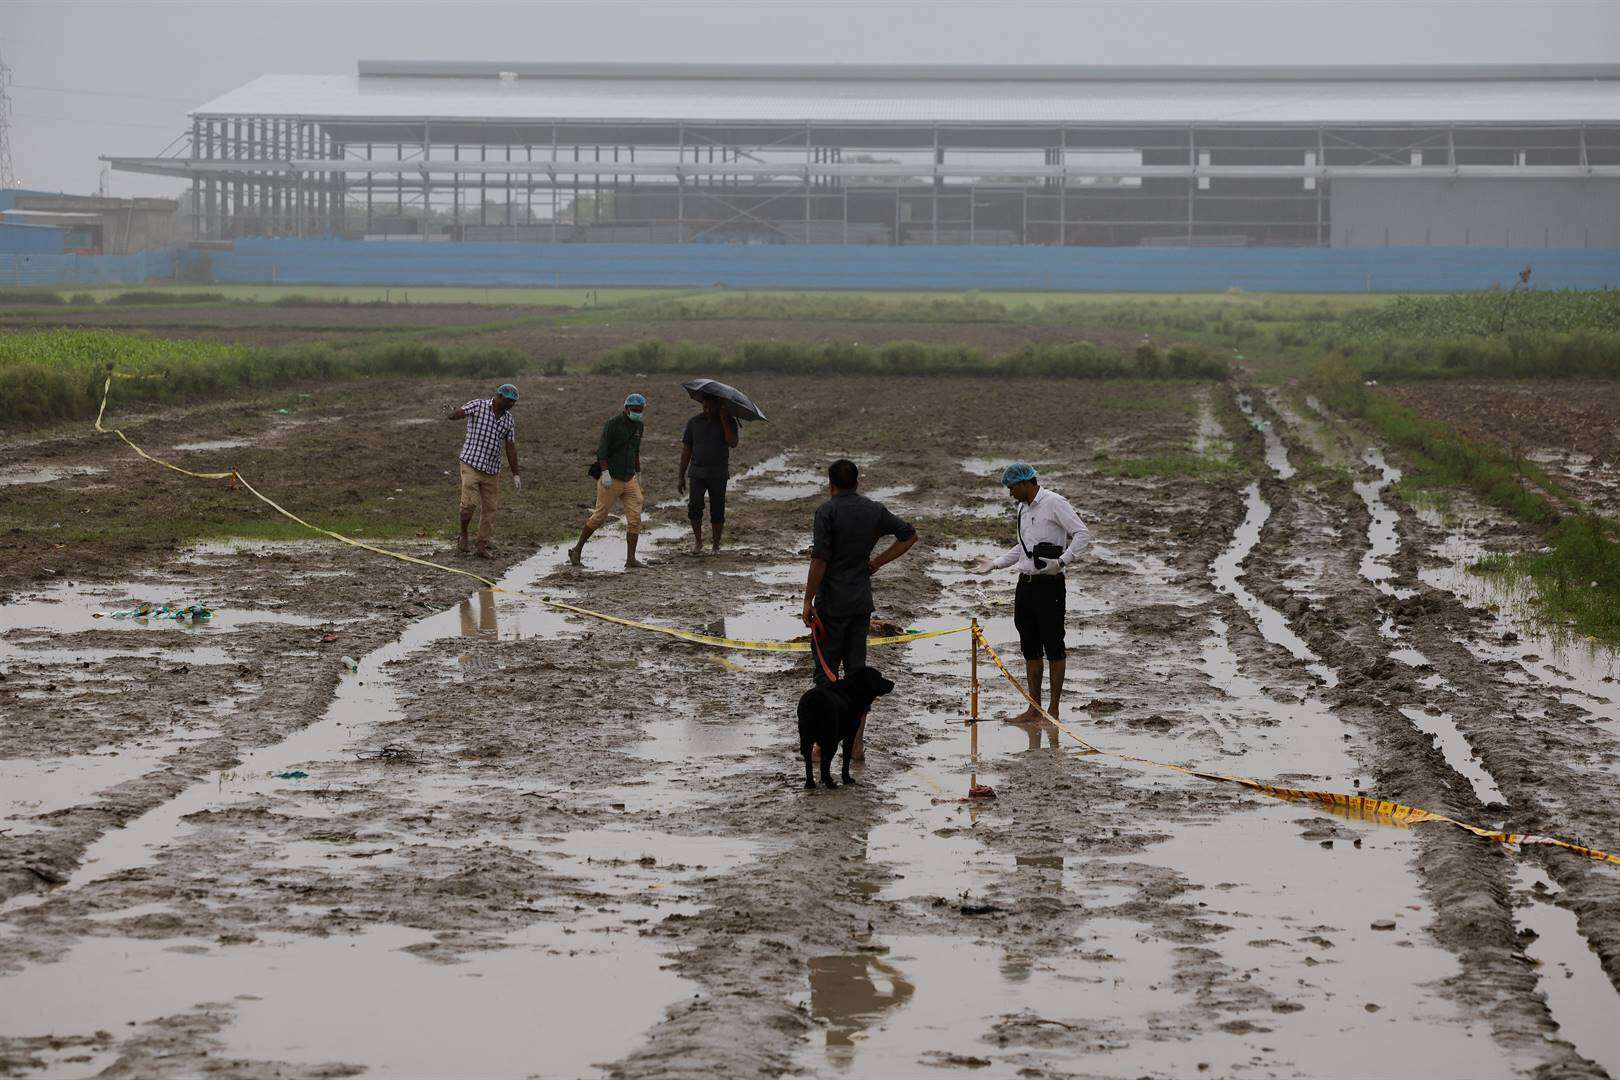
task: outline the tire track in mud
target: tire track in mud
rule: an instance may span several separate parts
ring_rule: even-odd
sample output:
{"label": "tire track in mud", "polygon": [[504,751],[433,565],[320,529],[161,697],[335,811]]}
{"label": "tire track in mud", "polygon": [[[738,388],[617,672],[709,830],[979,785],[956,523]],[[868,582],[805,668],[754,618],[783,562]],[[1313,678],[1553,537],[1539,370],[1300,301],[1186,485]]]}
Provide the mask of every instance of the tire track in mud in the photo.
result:
{"label": "tire track in mud", "polygon": [[[1447,694],[1466,697],[1499,693],[1502,684],[1475,663],[1455,664],[1449,650],[1415,633],[1408,623],[1436,601],[1416,578],[1414,554],[1401,551],[1398,538],[1405,520],[1392,523],[1383,490],[1394,477],[1380,456],[1371,456],[1364,463],[1382,474],[1342,490],[1331,484],[1290,485],[1275,492],[1283,519],[1269,558],[1260,561],[1258,591],[1283,605],[1292,602],[1285,552],[1293,548],[1314,549],[1324,568],[1314,603],[1296,606],[1295,624],[1304,638],[1337,659],[1347,675],[1335,706],[1342,717],[1367,735],[1363,746],[1381,794],[1471,820],[1493,820],[1489,787],[1475,781],[1502,779],[1511,806],[1524,808],[1489,737],[1455,721],[1456,738],[1442,723],[1457,710],[1445,710],[1424,726],[1407,712]],[[1497,1042],[1542,1059],[1540,1068],[1570,1075],[1604,1075],[1569,1042],[1557,1040],[1558,1023],[1538,992],[1536,974],[1526,966],[1514,908],[1525,901],[1511,891],[1510,854],[1465,836],[1425,830],[1418,868],[1437,913],[1436,937],[1458,956],[1465,972],[1448,986],[1469,1010],[1490,1016]],[[1537,814],[1533,828],[1521,811],[1509,819],[1512,829],[1529,832],[1568,832],[1575,822]],[[1324,522],[1359,543],[1327,546],[1310,538],[1325,534]],[[1462,753],[1476,751],[1482,777],[1470,778]],[[1584,880],[1605,876],[1583,865],[1573,871]],[[1382,641],[1368,635],[1367,627],[1381,627]],[[1550,856],[1554,865],[1581,860]],[[1432,739],[1435,721],[1444,737]]]}

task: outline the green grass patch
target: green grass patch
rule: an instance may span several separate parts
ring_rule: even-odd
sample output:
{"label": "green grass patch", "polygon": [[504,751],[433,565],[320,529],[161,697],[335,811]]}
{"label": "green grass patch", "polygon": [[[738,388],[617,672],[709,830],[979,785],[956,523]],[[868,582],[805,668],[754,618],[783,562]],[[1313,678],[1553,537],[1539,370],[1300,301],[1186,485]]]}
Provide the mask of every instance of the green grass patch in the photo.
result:
{"label": "green grass patch", "polygon": [[850,343],[812,343],[769,341],[743,342],[730,349],[700,343],[648,340],[612,350],[597,361],[595,370],[609,374],[765,372],[795,374],[892,375],[906,376],[957,375],[996,377],[1226,379],[1230,373],[1225,359],[1196,347],[1178,346],[1162,353],[1150,345],[1126,354],[1081,342],[1029,345],[1010,353],[993,357],[974,347],[899,341],[873,346]]}
{"label": "green grass patch", "polygon": [[1229,459],[1189,453],[1172,452],[1142,457],[1116,457],[1100,451],[1092,458],[1092,471],[1101,476],[1139,478],[1165,478],[1184,477],[1213,481],[1236,479],[1247,475],[1246,467]]}
{"label": "green grass patch", "polygon": [[159,401],[190,400],[301,381],[378,376],[507,377],[532,368],[532,359],[514,350],[483,348],[455,350],[417,342],[354,345],[345,349],[321,342],[271,348],[197,340],[171,341],[139,334],[78,330],[46,330],[0,335],[0,400],[7,402],[2,424],[23,424],[94,417],[109,369],[135,378],[115,379],[118,400]]}
{"label": "green grass patch", "polygon": [[1612,642],[1620,641],[1620,547],[1611,540],[1613,524],[1592,515],[1568,516],[1550,530],[1547,549],[1486,558],[1476,569],[1482,572],[1500,574],[1531,583],[1535,590],[1531,608],[1546,621],[1560,623],[1574,632]]}

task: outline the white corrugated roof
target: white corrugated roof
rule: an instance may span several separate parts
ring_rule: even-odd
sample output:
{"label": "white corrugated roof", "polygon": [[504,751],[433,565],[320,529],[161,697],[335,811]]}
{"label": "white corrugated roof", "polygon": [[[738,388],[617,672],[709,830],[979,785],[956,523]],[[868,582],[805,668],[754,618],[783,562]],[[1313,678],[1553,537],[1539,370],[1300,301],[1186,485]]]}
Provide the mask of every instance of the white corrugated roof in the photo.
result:
{"label": "white corrugated roof", "polygon": [[1356,124],[1620,122],[1620,82],[1595,78],[1346,80],[1111,80],[880,79],[801,80],[774,78],[615,78],[364,77],[357,75],[265,75],[194,110],[199,116],[297,116],[309,118],[399,120],[741,121],[847,123]]}

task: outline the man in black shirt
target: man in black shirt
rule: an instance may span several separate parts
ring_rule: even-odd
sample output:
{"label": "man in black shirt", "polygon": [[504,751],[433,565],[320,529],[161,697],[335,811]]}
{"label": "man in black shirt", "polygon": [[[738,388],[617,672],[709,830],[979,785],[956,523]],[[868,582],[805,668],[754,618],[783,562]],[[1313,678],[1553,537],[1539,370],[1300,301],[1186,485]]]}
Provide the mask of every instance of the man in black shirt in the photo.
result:
{"label": "man in black shirt", "polygon": [[713,551],[717,554],[720,550],[725,512],[726,487],[729,476],[729,451],[738,445],[738,425],[736,420],[725,412],[719,399],[706,393],[702,399],[702,412],[688,421],[682,439],[683,446],[679,467],[678,492],[685,494],[690,479],[691,492],[688,502],[688,515],[694,538],[693,554],[702,554],[703,533],[702,520],[705,492],[708,496]]}
{"label": "man in black shirt", "polygon": [[[802,615],[806,625],[814,627],[818,620],[824,632],[819,642],[822,656],[835,675],[844,675],[866,664],[867,640],[874,603],[870,578],[879,568],[906,553],[917,541],[916,529],[879,504],[857,493],[858,471],[854,463],[840,458],[829,467],[830,498],[815,512],[812,549]],[[871,554],[879,538],[892,535],[896,541],[874,558]],[[852,757],[862,758],[864,719],[852,749]],[[818,662],[813,676],[818,683],[830,681]]]}

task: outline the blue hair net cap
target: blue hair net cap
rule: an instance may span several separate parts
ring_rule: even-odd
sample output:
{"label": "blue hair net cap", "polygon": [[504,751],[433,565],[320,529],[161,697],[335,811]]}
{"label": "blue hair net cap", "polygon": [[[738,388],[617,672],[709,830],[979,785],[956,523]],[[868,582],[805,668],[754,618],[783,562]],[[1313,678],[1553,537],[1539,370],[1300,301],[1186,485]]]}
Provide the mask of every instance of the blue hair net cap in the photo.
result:
{"label": "blue hair net cap", "polygon": [[635,406],[646,407],[646,399],[641,393],[631,393],[625,400],[624,404],[626,408]]}
{"label": "blue hair net cap", "polygon": [[511,401],[516,402],[519,397],[519,392],[515,385],[508,383],[498,387],[497,394]]}
{"label": "blue hair net cap", "polygon": [[1002,473],[1001,480],[1004,486],[1010,487],[1020,482],[1036,479],[1037,473],[1033,466],[1024,462],[1016,462],[1007,466]]}

